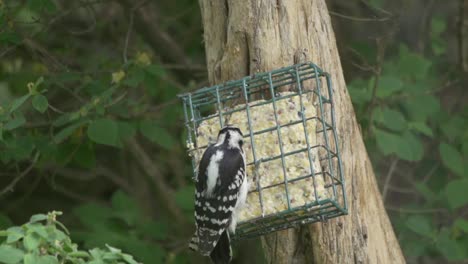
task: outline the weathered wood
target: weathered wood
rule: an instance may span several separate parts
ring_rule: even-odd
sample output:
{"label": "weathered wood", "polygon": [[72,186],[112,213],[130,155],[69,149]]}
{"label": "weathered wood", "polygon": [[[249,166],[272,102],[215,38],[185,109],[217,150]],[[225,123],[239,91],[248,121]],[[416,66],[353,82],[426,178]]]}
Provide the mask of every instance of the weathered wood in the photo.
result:
{"label": "weathered wood", "polygon": [[198,0],[201,6],[209,81],[213,84],[293,64],[299,57],[312,61],[331,74],[334,85],[334,97],[340,148],[342,152],[343,167],[347,185],[346,191],[349,198],[349,215],[331,220],[325,223],[318,223],[303,227],[299,230],[286,230],[265,236],[262,240],[267,260],[271,263],[404,263],[405,261],[385,210],[355,116],[349,95],[346,88],[335,38],[325,0]]}

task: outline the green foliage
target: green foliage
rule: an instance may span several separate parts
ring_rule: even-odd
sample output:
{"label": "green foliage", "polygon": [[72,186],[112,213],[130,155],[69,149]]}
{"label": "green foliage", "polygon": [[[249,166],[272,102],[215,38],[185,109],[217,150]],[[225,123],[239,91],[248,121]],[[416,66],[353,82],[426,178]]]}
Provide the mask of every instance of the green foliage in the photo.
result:
{"label": "green foliage", "polygon": [[87,251],[78,249],[77,244],[73,243],[68,234],[68,230],[56,219],[61,213],[56,211],[46,214],[33,215],[28,222],[20,226],[11,227],[5,230],[0,230],[0,237],[7,237],[0,245],[0,262],[7,264],[15,264],[19,263],[30,264],[45,264],[72,263],[81,264],[87,263],[91,264],[118,263],[138,264],[131,255],[123,253],[121,250],[108,245],[104,249],[96,248]]}
{"label": "green foliage", "polygon": [[[431,42],[432,56],[424,56],[411,51],[404,44],[396,43],[399,47],[381,64],[382,70],[367,79],[356,78],[351,81],[348,87],[373,163],[379,172],[379,164],[385,164],[388,156],[400,161],[399,165],[406,161],[402,168],[410,168],[409,162],[413,163],[414,169],[402,172],[403,182],[408,184],[404,189],[411,189],[415,198],[413,202],[402,206],[400,214],[393,215],[392,219],[399,234],[401,245],[407,256],[413,257],[430,256],[445,259],[449,261],[468,259],[468,254],[465,250],[468,246],[468,225],[459,212],[468,206],[467,155],[468,149],[467,136],[468,126],[466,110],[458,112],[448,112],[441,104],[439,90],[446,80],[442,79],[445,60],[437,59],[446,52],[447,44],[442,34],[447,30],[446,20],[435,16],[431,22]],[[362,53],[365,59],[373,55]],[[449,72],[451,79],[457,73]],[[383,174],[388,174],[386,165]],[[445,91],[452,94],[456,91]]]}
{"label": "green foliage", "polygon": [[112,196],[111,201],[112,207],[108,207],[92,203],[81,205],[74,210],[74,214],[80,221],[82,225],[81,229],[74,232],[75,239],[83,242],[86,247],[90,248],[102,245],[107,243],[119,247],[135,256],[144,263],[161,263],[165,258],[167,253],[160,243],[168,238],[168,227],[166,222],[150,220],[142,214],[136,201],[121,191],[118,191]]}

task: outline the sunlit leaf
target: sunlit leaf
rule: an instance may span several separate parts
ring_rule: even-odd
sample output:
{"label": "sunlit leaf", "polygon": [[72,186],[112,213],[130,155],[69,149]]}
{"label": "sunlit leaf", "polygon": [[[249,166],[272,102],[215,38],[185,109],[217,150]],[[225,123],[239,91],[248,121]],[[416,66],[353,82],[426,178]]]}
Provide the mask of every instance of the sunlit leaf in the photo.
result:
{"label": "sunlit leaf", "polygon": [[0,245],[0,263],[11,264],[17,264],[23,259],[24,253],[22,250],[13,247],[9,245]]}
{"label": "sunlit leaf", "polygon": [[23,238],[23,242],[24,248],[28,250],[29,251],[33,251],[37,249],[40,244],[41,240],[41,238],[35,233],[29,233]]}
{"label": "sunlit leaf", "polygon": [[38,214],[31,216],[31,217],[29,221],[29,223],[33,223],[45,220],[47,219],[47,215],[43,214]]}

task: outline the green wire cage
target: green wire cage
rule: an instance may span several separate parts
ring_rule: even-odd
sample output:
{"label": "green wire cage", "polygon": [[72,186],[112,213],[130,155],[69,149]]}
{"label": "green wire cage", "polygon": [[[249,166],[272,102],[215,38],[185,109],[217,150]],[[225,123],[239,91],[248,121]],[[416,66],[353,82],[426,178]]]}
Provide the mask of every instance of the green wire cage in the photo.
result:
{"label": "green wire cage", "polygon": [[250,186],[246,205],[240,214],[234,240],[249,238],[300,225],[320,221],[347,214],[345,189],[335,122],[331,80],[329,75],[313,63],[302,63],[295,65],[201,89],[194,92],[179,95],[183,103],[188,152],[192,159],[195,178],[197,171],[197,165],[206,147],[215,141],[219,129],[228,124],[238,126],[244,134],[244,147],[247,163],[247,174]]}

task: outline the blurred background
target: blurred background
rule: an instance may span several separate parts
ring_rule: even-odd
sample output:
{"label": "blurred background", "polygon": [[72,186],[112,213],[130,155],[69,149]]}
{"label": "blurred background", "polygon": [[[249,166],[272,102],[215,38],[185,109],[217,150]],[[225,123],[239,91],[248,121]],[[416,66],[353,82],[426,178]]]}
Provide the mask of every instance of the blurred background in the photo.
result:
{"label": "blurred background", "polygon": [[[200,13],[197,0],[132,1],[128,0],[0,0],[0,229],[26,222],[32,214],[57,210],[65,212],[61,219],[69,229],[73,240],[87,248],[108,244],[121,248],[143,263],[192,263],[197,257],[186,251],[186,243],[194,229],[192,168],[185,150],[182,107],[175,95],[208,85]],[[327,0],[349,90],[385,204],[408,263],[468,263],[468,92],[468,0],[437,1],[433,0]],[[235,263],[261,263],[263,259],[259,240],[250,240],[237,248]]]}

